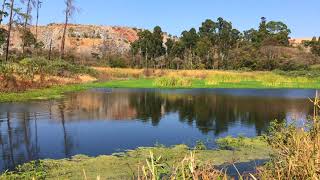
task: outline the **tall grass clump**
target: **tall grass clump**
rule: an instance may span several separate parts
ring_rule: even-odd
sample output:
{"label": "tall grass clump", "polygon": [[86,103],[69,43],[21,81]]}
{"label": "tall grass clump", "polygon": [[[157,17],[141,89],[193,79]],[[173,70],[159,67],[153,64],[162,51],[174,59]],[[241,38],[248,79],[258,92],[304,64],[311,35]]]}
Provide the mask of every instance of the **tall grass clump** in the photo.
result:
{"label": "tall grass clump", "polygon": [[191,78],[183,77],[165,76],[166,77],[162,77],[155,79],[154,84],[155,86],[162,87],[191,87],[192,85],[192,80]]}
{"label": "tall grass clump", "polygon": [[205,84],[208,85],[218,85],[222,83],[235,83],[248,82],[253,81],[255,80],[253,76],[252,75],[237,73],[233,73],[229,72],[231,73],[219,73],[212,75],[207,78],[206,77]]}
{"label": "tall grass clump", "polygon": [[217,179],[226,180],[228,179],[226,173],[221,170],[218,170],[213,167],[213,165],[207,164],[203,164],[197,160],[194,153],[190,151],[190,155],[186,156],[182,161],[177,163],[176,165],[170,166],[160,157],[155,157],[151,151],[150,156],[146,161],[146,165],[139,167],[139,173],[137,179],[140,180],[158,180],[162,179],[175,180],[192,180],[190,179],[197,180],[208,180]]}
{"label": "tall grass clump", "polygon": [[256,81],[261,82],[264,86],[269,87],[280,87],[278,86],[285,87],[291,87],[295,85],[296,84],[306,84],[320,82],[320,80],[319,78],[301,77],[294,77],[279,75],[269,73],[271,74],[265,74],[256,76]]}
{"label": "tall grass clump", "polygon": [[272,148],[274,152],[271,157],[270,162],[266,166],[262,168],[261,178],[264,179],[308,179],[320,179],[320,125],[319,110],[320,106],[319,104],[320,100],[318,96],[312,101],[314,104],[314,112],[313,117],[310,117],[309,121],[301,127],[297,127],[297,125],[288,125],[285,123],[280,123],[274,122],[271,127],[267,135],[267,139],[269,144]]}

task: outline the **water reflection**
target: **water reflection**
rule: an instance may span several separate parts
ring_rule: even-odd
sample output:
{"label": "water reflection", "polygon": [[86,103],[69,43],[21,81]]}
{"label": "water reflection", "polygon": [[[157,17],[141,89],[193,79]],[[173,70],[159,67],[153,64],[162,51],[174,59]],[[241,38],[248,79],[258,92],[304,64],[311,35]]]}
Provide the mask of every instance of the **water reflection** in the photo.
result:
{"label": "water reflection", "polygon": [[137,90],[119,89],[115,90],[105,89],[97,89],[79,93],[68,94],[65,99],[53,101],[44,101],[21,103],[0,104],[0,170],[7,169],[22,163],[41,158],[63,158],[78,154],[96,155],[112,153],[119,150],[132,149],[141,146],[150,146],[157,142],[168,145],[183,143],[191,144],[200,139],[215,138],[228,135],[237,135],[242,134],[248,136],[259,135],[265,131],[271,120],[276,119],[280,120],[293,118],[303,120],[312,112],[312,105],[308,103],[307,97],[314,97],[314,90],[210,90],[206,89],[200,90],[157,90],[143,89]]}

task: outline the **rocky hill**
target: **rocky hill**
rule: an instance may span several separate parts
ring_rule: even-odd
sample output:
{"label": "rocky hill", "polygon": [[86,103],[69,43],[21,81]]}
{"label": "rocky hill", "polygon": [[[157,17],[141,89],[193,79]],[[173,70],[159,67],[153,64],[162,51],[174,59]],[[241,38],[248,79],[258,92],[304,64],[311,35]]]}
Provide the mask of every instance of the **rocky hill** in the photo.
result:
{"label": "rocky hill", "polygon": [[[128,52],[130,48],[130,43],[135,41],[138,37],[137,34],[140,30],[135,28],[125,27],[102,26],[88,25],[79,25],[73,24],[68,26],[67,36],[66,41],[66,50],[71,51],[79,55],[83,56],[102,55],[105,53],[116,53],[120,54]],[[38,41],[43,42],[45,50],[50,48],[50,43],[52,40],[52,49],[58,50],[60,49],[61,39],[63,32],[63,24],[50,24],[46,26],[38,26]],[[11,49],[16,50],[21,50],[21,40],[19,31],[16,28],[12,34],[12,38]],[[34,34],[36,34],[36,29],[33,25],[30,30]]]}

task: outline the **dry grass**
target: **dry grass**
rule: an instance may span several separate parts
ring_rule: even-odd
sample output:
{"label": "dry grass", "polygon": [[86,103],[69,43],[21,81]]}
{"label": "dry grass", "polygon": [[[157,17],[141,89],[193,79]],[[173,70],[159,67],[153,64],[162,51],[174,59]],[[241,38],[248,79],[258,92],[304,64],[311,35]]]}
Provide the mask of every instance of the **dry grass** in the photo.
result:
{"label": "dry grass", "polygon": [[143,69],[120,68],[99,67],[94,67],[94,69],[100,72],[105,79],[118,79],[139,78],[143,78],[150,77],[150,78],[167,76],[174,77],[187,77],[201,79],[205,79],[207,76],[218,73],[222,73],[222,71],[202,70],[174,70],[150,69],[147,71]]}

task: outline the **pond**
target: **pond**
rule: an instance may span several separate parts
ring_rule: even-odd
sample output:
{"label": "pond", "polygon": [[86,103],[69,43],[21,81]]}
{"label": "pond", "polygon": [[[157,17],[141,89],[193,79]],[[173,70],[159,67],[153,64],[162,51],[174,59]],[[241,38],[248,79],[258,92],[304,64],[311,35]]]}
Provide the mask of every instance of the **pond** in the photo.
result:
{"label": "pond", "polygon": [[19,164],[33,160],[49,158],[57,159],[70,157],[77,154],[84,154],[90,156],[115,153],[143,146],[153,146],[158,143],[168,146],[182,143],[193,147],[197,140],[203,140],[209,147],[214,148],[214,140],[220,137],[241,135],[251,137],[260,135],[267,129],[270,122],[275,119],[292,121],[293,120],[304,121],[312,112],[313,108],[307,97],[315,97],[315,90],[286,90],[222,89],[159,90],[155,89],[93,89],[87,91],[67,94],[64,99],[43,101],[36,101],[20,103],[0,103],[0,170],[12,168]]}

